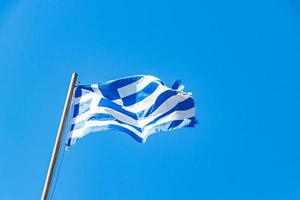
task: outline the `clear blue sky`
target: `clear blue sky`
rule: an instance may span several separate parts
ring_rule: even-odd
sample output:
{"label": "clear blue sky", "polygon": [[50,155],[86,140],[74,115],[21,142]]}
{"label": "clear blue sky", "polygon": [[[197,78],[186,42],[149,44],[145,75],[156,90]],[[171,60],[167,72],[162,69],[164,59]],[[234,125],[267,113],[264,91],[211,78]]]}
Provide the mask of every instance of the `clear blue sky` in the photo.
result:
{"label": "clear blue sky", "polygon": [[187,91],[193,92],[197,106],[197,117],[201,124],[193,129],[181,129],[168,134],[158,134],[151,136],[146,144],[139,144],[126,134],[115,132],[105,132],[89,135],[78,142],[65,156],[55,194],[53,199],[60,200],[104,199],[109,200],[167,200],[199,199],[204,200],[293,200],[300,199],[300,62],[300,3],[296,0],[259,0],[245,1],[235,0],[163,1],[63,1],[59,0],[39,1],[35,0],[9,1],[0,2],[0,87],[1,92],[0,133],[1,138],[0,153],[0,199],[32,200],[40,198],[70,78],[72,72],[78,72],[80,82],[85,84],[101,82],[130,75],[141,74],[155,75],[169,84],[178,77],[185,83]]}

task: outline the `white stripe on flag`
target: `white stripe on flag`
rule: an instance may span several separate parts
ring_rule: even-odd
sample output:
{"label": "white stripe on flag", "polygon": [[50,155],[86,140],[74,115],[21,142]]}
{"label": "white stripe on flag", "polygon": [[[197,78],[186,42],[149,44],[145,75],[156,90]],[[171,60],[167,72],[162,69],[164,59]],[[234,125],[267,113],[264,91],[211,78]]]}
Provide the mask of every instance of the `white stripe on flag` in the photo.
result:
{"label": "white stripe on flag", "polygon": [[133,83],[127,85],[120,88],[118,88],[118,92],[121,98],[123,98],[132,94],[136,93],[144,88],[149,84],[154,81],[159,80],[158,78],[151,76],[146,76]]}
{"label": "white stripe on flag", "polygon": [[134,128],[128,125],[119,123],[119,122],[112,120],[109,121],[89,121],[85,123],[85,124],[82,128],[75,130],[74,130],[70,133],[71,135],[71,137],[75,137],[76,138],[84,136],[84,135],[88,133],[84,132],[89,128],[94,127],[98,127],[108,125],[117,125],[125,128],[128,129],[140,137],[142,137],[141,134],[143,134]]}

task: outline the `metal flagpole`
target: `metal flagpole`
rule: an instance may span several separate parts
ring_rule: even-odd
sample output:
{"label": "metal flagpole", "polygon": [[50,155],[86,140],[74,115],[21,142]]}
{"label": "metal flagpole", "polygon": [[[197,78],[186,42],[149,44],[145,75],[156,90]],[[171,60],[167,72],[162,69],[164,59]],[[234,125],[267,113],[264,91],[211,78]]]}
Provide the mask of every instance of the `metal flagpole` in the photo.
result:
{"label": "metal flagpole", "polygon": [[49,166],[47,175],[44,186],[42,195],[41,200],[47,200],[48,197],[51,184],[54,173],[55,168],[57,159],[59,154],[61,143],[62,137],[63,139],[63,134],[64,128],[66,123],[69,110],[73,94],[73,93],[77,78],[77,73],[73,73],[71,79],[66,99],[63,111],[58,130],[55,143],[52,154],[51,159]]}

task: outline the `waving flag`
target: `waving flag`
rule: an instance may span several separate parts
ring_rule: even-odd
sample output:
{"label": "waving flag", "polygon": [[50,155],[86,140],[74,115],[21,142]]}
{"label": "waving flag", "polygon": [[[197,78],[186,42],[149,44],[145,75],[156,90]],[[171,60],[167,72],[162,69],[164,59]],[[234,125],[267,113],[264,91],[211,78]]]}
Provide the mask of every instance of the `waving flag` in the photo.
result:
{"label": "waving flag", "polygon": [[115,80],[103,84],[81,85],[76,86],[73,101],[73,113],[71,129],[67,141],[67,146],[73,145],[80,138],[89,133],[98,131],[111,130],[116,130],[126,132],[135,139],[140,142],[145,142],[148,136],[156,132],[167,131],[183,127],[192,127],[196,124],[195,115],[195,106],[194,101],[190,93],[185,93],[183,84],[179,81],[175,81],[171,88],[167,87],[163,82],[154,76],[138,75]]}

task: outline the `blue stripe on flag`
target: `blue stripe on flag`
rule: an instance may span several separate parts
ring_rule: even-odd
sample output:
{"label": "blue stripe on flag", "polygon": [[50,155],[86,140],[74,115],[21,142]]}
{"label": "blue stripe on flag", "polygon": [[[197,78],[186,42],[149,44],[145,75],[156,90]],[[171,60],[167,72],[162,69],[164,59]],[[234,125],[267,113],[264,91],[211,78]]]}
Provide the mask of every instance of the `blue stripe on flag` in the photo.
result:
{"label": "blue stripe on flag", "polygon": [[95,114],[88,119],[88,121],[98,121],[96,120],[106,121],[113,120],[119,122],[119,123],[128,125],[140,132],[142,131],[142,129],[138,127],[125,123],[109,114],[98,113],[96,114]]}
{"label": "blue stripe on flag", "polygon": [[103,96],[109,100],[113,100],[120,99],[119,93],[118,92],[116,88],[112,88],[111,86],[107,84],[102,84],[104,85],[98,85],[99,89],[103,95]]}
{"label": "blue stripe on flag", "polygon": [[110,108],[119,112],[128,116],[129,116],[134,119],[137,120],[137,116],[136,114],[126,110],[119,105],[110,101],[106,99],[102,98],[99,103],[98,105],[101,107],[105,107]]}
{"label": "blue stripe on flag", "polygon": [[130,106],[138,102],[139,102],[144,99],[155,91],[159,85],[155,82],[153,82],[149,84],[144,88],[140,91],[138,91],[138,92],[123,98],[122,97],[123,105],[126,106]]}
{"label": "blue stripe on flag", "polygon": [[151,107],[145,114],[142,115],[144,116],[148,116],[155,111],[156,111],[157,108],[163,104],[166,100],[175,95],[177,95],[178,92],[173,90],[168,90],[159,95],[155,102]]}
{"label": "blue stripe on flag", "polygon": [[155,123],[159,120],[172,113],[178,111],[184,110],[188,110],[194,107],[194,102],[193,98],[190,97],[184,101],[179,103],[174,107],[170,110],[161,115],[146,125],[150,125]]}

